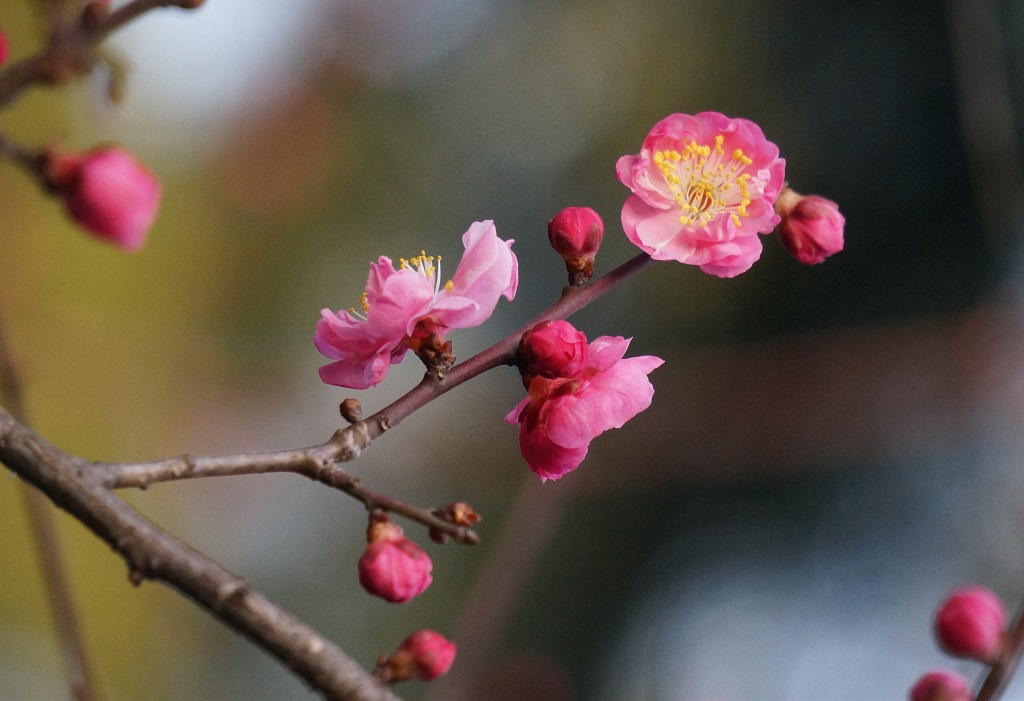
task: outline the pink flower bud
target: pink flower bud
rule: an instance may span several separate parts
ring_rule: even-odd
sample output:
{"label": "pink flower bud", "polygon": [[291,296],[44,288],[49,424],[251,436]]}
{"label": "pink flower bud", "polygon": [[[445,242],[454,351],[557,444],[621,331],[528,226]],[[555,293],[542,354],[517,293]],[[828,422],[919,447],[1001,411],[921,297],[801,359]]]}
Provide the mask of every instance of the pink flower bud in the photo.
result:
{"label": "pink flower bud", "polygon": [[79,224],[98,237],[127,251],[136,251],[144,245],[148,230],[155,219],[160,197],[160,185],[155,176],[128,151],[119,147],[105,147],[82,154],[64,154],[53,157],[48,166],[47,176],[52,186],[63,199],[69,215]]}
{"label": "pink flower bud", "polygon": [[909,701],[973,701],[973,692],[967,681],[956,673],[943,670],[936,670],[923,675],[912,688],[908,697]]}
{"label": "pink flower bud", "polygon": [[367,592],[393,603],[405,603],[425,591],[432,581],[432,562],[425,552],[417,545],[402,535],[402,529],[384,516],[372,517],[368,533],[369,544],[358,562],[359,581]]}
{"label": "pink flower bud", "polygon": [[593,274],[594,260],[603,240],[604,226],[600,216],[592,209],[585,207],[567,207],[557,214],[548,224],[549,241],[565,262],[571,286],[580,286],[586,283]]}
{"label": "pink flower bud", "polygon": [[406,638],[391,657],[381,656],[374,674],[383,682],[389,684],[415,679],[423,681],[431,681],[447,673],[453,663],[456,653],[456,644],[432,630],[423,629],[415,632]]}
{"label": "pink flower bud", "polygon": [[447,673],[454,661],[457,649],[456,644],[434,631],[425,629],[414,632],[399,645],[399,653],[408,654],[414,667],[413,676],[422,681],[430,681]]}
{"label": "pink flower bud", "polygon": [[523,334],[519,348],[519,355],[525,384],[529,388],[529,380],[538,375],[550,379],[562,377],[570,377],[576,373],[587,359],[588,343],[586,336],[565,320],[541,322],[532,329]]}
{"label": "pink flower bud", "polygon": [[828,257],[842,250],[844,246],[843,231],[846,219],[839,212],[837,203],[817,195],[802,196],[787,188],[780,196],[776,204],[776,211],[782,218],[779,228],[780,240],[788,252],[801,263],[808,265],[821,263]]}
{"label": "pink flower bud", "polygon": [[0,65],[6,62],[9,57],[9,44],[5,33],[0,29]]}
{"label": "pink flower bud", "polygon": [[949,655],[969,658],[991,665],[998,659],[1003,647],[1004,633],[1007,621],[1005,608],[997,596],[987,588],[976,586],[955,590],[941,605],[935,619],[935,632],[940,645]]}

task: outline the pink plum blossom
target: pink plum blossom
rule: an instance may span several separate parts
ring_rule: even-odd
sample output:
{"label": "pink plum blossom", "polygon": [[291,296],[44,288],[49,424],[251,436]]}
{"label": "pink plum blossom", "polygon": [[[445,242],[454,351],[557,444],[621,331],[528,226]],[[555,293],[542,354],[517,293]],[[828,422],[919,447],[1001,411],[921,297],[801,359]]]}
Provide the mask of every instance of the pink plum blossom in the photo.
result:
{"label": "pink plum blossom", "polygon": [[693,115],[673,114],[657,123],[645,139],[639,154],[620,157],[616,167],[618,179],[632,191],[620,215],[627,238],[656,260],[671,260],[698,266],[706,273],[727,278],[745,272],[760,256],[762,248],[758,235],[772,232],[781,219],[772,208],[783,186],[785,164],[776,145],[765,138],[761,129],[750,120],[729,118],[715,111]]}
{"label": "pink plum blossom", "polygon": [[509,424],[520,423],[519,441],[522,454],[529,466],[542,480],[557,479],[577,468],[588,452],[589,443],[606,430],[619,427],[650,405],[655,390],[646,376],[663,363],[662,359],[652,356],[623,358],[631,339],[603,336],[590,343],[585,361],[569,376],[556,378],[534,377],[530,383],[527,397],[505,417]]}
{"label": "pink plum blossom", "polygon": [[386,255],[371,264],[365,292],[361,300],[362,311],[351,310],[334,312],[324,308],[313,339],[317,349],[333,362],[320,368],[321,379],[327,384],[364,390],[383,380],[390,365],[402,361],[412,339],[436,334],[442,338],[448,329],[476,327],[491,315],[501,295],[510,301],[515,297],[518,281],[518,261],[511,249],[512,240],[499,240],[492,220],[473,223],[462,238],[465,250],[452,279],[442,284],[439,259],[423,254],[410,260],[401,260],[398,270]]}

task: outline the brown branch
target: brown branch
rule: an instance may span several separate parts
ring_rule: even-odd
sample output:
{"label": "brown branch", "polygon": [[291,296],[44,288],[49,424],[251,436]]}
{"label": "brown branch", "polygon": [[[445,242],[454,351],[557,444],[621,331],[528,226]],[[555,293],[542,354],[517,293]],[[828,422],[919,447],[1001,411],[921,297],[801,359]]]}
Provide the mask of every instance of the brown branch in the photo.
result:
{"label": "brown branch", "polygon": [[37,54],[14,64],[0,72],[0,108],[7,106],[31,86],[45,84],[60,85],[89,73],[95,62],[94,48],[109,35],[150,10],[167,7],[194,9],[202,4],[202,0],[135,0],[104,17],[92,12],[83,13],[75,23],[54,22],[47,46]]}
{"label": "brown branch", "polygon": [[1024,653],[1024,610],[1019,615],[1013,628],[1007,635],[1000,658],[992,667],[986,676],[976,696],[974,701],[997,701],[1005,691],[1013,677]]}
{"label": "brown branch", "polygon": [[147,463],[90,463],[88,469],[97,475],[106,489],[133,487],[143,488],[162,482],[208,477],[276,473],[296,473],[337,489],[362,502],[367,509],[381,508],[446,534],[458,543],[477,544],[480,539],[472,529],[443,520],[426,508],[414,506],[379,493],[363,485],[360,480],[348,474],[337,464],[356,460],[370,443],[365,424],[359,423],[338,431],[328,443],[308,448],[264,453],[242,453],[220,456],[185,456]]}
{"label": "brown branch", "polygon": [[83,523],[124,558],[134,584],[149,579],[160,580],[177,589],[284,663],[314,688],[330,699],[391,700],[396,698],[338,647],[288,614],[240,578],[157,528],[104,486],[102,471],[97,471],[86,461],[61,452],[0,408],[0,460],[29,483],[35,485],[56,504]]}

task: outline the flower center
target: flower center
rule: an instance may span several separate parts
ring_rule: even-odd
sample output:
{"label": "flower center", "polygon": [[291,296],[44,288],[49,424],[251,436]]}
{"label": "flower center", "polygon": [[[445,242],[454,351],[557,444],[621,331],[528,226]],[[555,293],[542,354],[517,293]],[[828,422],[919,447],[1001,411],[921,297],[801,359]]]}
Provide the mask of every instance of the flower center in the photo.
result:
{"label": "flower center", "polygon": [[754,162],[740,149],[735,149],[727,160],[723,147],[724,135],[716,135],[714,146],[702,146],[691,140],[681,153],[674,150],[656,151],[653,156],[654,163],[662,173],[673,194],[681,212],[679,222],[683,225],[703,228],[720,214],[726,213],[737,227],[741,224],[740,218],[749,216],[746,208],[751,203],[749,182],[752,175],[743,171]]}
{"label": "flower center", "polygon": [[[434,283],[434,296],[437,297],[441,290],[440,264],[442,259],[441,256],[428,256],[425,251],[421,251],[420,255],[409,259],[399,258],[400,269],[412,269]],[[444,284],[443,289],[447,291],[452,289],[453,285],[453,281],[449,280]]]}
{"label": "flower center", "polygon": [[[440,282],[440,268],[441,256],[428,256],[425,251],[421,251],[420,255],[407,259],[399,258],[399,270],[405,269],[412,270],[431,281],[434,287],[434,298],[438,296],[442,289],[449,292],[453,287],[453,282],[449,280],[442,286]],[[366,321],[370,305],[368,298],[368,294],[365,290],[360,296],[359,305],[362,312],[357,312],[355,308],[349,308],[348,312],[361,321]]]}

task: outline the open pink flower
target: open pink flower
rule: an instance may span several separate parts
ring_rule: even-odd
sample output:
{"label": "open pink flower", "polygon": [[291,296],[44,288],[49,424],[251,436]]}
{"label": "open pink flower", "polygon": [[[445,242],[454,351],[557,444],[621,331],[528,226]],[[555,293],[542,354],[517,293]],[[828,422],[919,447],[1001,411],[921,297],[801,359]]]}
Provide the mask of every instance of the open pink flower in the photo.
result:
{"label": "open pink flower", "polygon": [[672,260],[701,267],[701,271],[721,277],[733,277],[745,271],[760,257],[762,246],[757,234],[771,233],[780,220],[773,207],[783,185],[785,164],[776,145],[768,141],[755,123],[744,119],[731,119],[715,111],[695,115],[673,114],[657,123],[646,138],[638,155],[620,157],[616,167],[618,179],[633,192],[624,205],[621,217],[626,237],[656,260]]}
{"label": "open pink flower", "polygon": [[619,427],[650,405],[655,390],[646,376],[663,363],[662,359],[652,356],[623,358],[631,339],[603,336],[589,344],[586,361],[570,376],[550,379],[538,375],[531,381],[527,396],[505,419],[510,424],[520,423],[519,440],[522,454],[529,466],[542,480],[557,479],[578,467],[588,452],[589,443],[606,430]]}
{"label": "open pink flower", "polygon": [[518,285],[518,261],[511,249],[512,240],[504,241],[498,238],[492,220],[472,224],[462,238],[465,251],[452,279],[442,284],[440,274],[440,259],[424,254],[410,260],[401,260],[397,271],[389,258],[382,256],[371,267],[365,292],[361,299],[362,313],[353,310],[334,312],[324,308],[313,340],[319,351],[334,362],[320,368],[320,376],[324,383],[356,389],[365,389],[383,380],[390,365],[401,361],[408,349],[407,342],[414,337],[422,338],[434,333],[442,337],[448,329],[475,327],[491,315],[501,295],[512,301]]}

